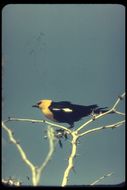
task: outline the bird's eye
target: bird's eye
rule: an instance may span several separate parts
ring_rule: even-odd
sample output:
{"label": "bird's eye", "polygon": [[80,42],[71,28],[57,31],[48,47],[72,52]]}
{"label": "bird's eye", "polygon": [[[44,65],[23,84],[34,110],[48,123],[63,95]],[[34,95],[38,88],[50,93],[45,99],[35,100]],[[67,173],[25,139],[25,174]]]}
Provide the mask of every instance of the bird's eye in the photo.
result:
{"label": "bird's eye", "polygon": [[42,104],[41,103],[41,101],[36,104],[38,105]]}

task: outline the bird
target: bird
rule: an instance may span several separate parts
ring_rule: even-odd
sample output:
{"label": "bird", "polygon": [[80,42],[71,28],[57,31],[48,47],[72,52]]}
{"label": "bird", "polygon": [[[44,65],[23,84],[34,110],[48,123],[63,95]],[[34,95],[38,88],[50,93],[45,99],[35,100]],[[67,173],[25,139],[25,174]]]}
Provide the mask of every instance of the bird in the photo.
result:
{"label": "bird", "polygon": [[41,100],[36,104],[31,107],[34,107],[39,108],[45,117],[52,121],[60,123],[67,123],[69,124],[69,128],[73,128],[74,127],[74,123],[80,120],[84,117],[89,116],[93,114],[97,114],[104,113],[108,111],[107,107],[100,107],[96,104],[90,105],[87,106],[83,105],[72,104],[71,102],[67,101],[54,102],[53,100],[46,99],[42,99],[44,100]]}

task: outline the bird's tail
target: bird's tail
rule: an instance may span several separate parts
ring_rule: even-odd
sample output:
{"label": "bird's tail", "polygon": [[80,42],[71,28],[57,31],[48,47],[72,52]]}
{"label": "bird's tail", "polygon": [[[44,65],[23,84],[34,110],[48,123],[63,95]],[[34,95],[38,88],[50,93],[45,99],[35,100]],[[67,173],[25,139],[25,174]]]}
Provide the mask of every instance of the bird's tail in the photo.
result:
{"label": "bird's tail", "polygon": [[105,113],[106,112],[110,110],[106,108],[108,108],[109,107],[105,107],[101,108],[98,108],[93,110],[95,114]]}
{"label": "bird's tail", "polygon": [[[95,105],[91,105],[90,104],[89,109],[96,114],[104,113],[108,111],[109,111],[108,107],[103,107],[99,108],[97,104],[93,104]],[[115,113],[113,111],[109,113]]]}
{"label": "bird's tail", "polygon": [[87,106],[89,107],[89,109],[93,110],[99,107],[98,106],[97,104],[95,104]]}

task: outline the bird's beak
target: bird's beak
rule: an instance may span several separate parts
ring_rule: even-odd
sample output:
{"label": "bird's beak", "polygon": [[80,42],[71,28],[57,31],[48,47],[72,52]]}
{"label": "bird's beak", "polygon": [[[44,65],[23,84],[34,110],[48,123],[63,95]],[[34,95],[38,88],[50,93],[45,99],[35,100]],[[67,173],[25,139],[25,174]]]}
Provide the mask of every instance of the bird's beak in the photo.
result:
{"label": "bird's beak", "polygon": [[36,103],[36,105],[31,106],[33,107],[39,108],[39,107]]}

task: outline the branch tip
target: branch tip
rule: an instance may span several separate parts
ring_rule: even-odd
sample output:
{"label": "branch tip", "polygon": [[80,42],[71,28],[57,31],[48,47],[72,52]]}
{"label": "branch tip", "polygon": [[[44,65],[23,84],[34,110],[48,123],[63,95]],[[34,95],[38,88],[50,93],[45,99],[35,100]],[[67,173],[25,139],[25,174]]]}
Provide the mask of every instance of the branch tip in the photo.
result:
{"label": "branch tip", "polygon": [[121,95],[120,95],[117,97],[121,100],[123,100],[124,97]]}

